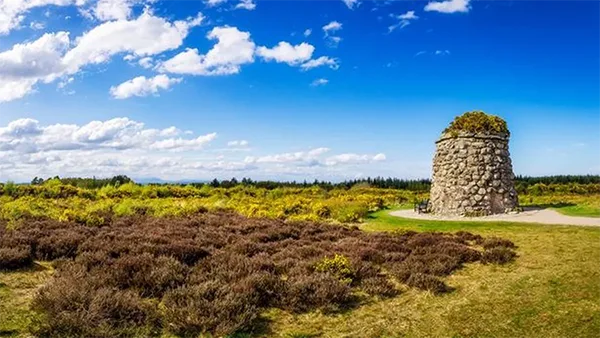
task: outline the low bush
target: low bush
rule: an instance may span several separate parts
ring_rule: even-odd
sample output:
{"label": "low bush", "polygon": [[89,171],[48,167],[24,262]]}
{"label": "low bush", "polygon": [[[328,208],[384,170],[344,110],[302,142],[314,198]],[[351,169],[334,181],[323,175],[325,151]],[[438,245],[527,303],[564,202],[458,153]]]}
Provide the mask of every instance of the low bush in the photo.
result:
{"label": "low bush", "polygon": [[345,305],[350,304],[353,298],[351,289],[349,284],[330,274],[322,273],[317,273],[310,275],[299,275],[291,277],[287,283],[287,288],[284,297],[284,304],[286,308],[294,312],[305,312],[316,308],[326,312],[332,312],[337,310]]}
{"label": "low bush", "polygon": [[414,273],[409,276],[406,282],[407,285],[421,289],[430,291],[434,293],[443,293],[449,290],[448,286],[442,281],[437,277],[429,274],[423,273]]}
{"label": "low bush", "polygon": [[398,295],[399,291],[393,283],[387,277],[383,276],[377,276],[364,279],[360,285],[362,290],[370,295],[374,296],[387,297],[392,297]]}
{"label": "low bush", "polygon": [[490,249],[484,251],[481,260],[482,263],[487,264],[491,263],[498,264],[505,264],[513,261],[516,257],[516,253],[508,247],[501,246],[499,247],[494,247]]}
{"label": "low bush", "polygon": [[31,248],[27,246],[11,247],[0,248],[0,270],[14,270],[24,268],[31,266],[33,262],[33,258],[31,252]]}
{"label": "low bush", "polygon": [[88,274],[79,266],[67,263],[63,267],[57,276],[39,290],[33,301],[32,308],[43,314],[43,321],[33,328],[34,334],[41,337],[113,337],[152,336],[156,335],[160,322],[156,307],[148,300],[141,298],[135,291],[103,286],[100,279]]}
{"label": "low bush", "polygon": [[257,299],[252,289],[241,283],[225,285],[215,281],[211,281],[197,285],[188,286],[173,290],[166,294],[164,300],[165,314],[164,318],[168,326],[175,334],[186,337],[196,337],[202,333],[213,333],[217,335],[231,333],[247,327],[258,315]]}
{"label": "low bush", "polygon": [[[75,336],[102,337],[170,335],[193,336],[204,334],[220,336],[253,329],[258,315],[265,309],[274,307],[297,313],[318,310],[327,313],[359,306],[363,297],[392,297],[399,293],[398,284],[439,293],[449,291],[442,278],[471,262],[504,263],[515,258],[512,242],[495,238],[487,241],[479,236],[467,233],[454,234],[431,232],[368,233],[352,227],[306,221],[292,222],[282,220],[249,218],[229,213],[206,212],[192,217],[154,217],[142,215],[107,218],[108,223],[102,227],[88,226],[79,222],[59,222],[48,218],[24,222],[11,231],[0,222],[0,261],[3,269],[13,269],[29,265],[34,258],[56,260],[56,272],[49,283],[40,289],[34,299],[33,307],[41,320],[33,332],[40,336],[71,337]],[[492,246],[482,251],[481,242]]]}
{"label": "low bush", "polygon": [[492,237],[485,239],[482,244],[483,248],[487,250],[488,249],[496,248],[500,247],[509,248],[514,248],[516,247],[514,243],[508,240],[496,237]]}

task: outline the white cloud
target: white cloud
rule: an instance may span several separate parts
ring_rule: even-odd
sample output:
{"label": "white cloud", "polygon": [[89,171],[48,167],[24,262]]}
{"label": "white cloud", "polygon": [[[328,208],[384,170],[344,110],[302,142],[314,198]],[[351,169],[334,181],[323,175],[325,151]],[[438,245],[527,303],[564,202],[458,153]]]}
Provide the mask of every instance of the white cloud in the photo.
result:
{"label": "white cloud", "polygon": [[279,63],[286,63],[293,66],[308,60],[311,58],[315,48],[311,45],[307,43],[302,43],[293,47],[289,42],[280,41],[275,47],[269,49],[269,48],[263,46],[256,48],[256,54],[267,61],[275,61]]}
{"label": "white cloud", "polygon": [[245,163],[256,164],[265,164],[265,163],[281,165],[290,164],[295,164],[302,167],[330,167],[344,165],[357,165],[385,161],[387,157],[382,153],[371,155],[350,153],[346,153],[323,158],[323,155],[330,152],[330,148],[322,147],[307,151],[303,151],[255,157],[251,156],[247,156],[244,161]]}
{"label": "white cloud", "polygon": [[213,28],[206,37],[211,40],[217,40],[217,43],[204,55],[199,54],[198,49],[189,49],[176,55],[159,66],[160,71],[179,74],[208,75],[225,75],[239,73],[241,65],[254,62],[254,56],[255,44],[250,38],[250,33],[240,31],[235,27],[224,26]]}
{"label": "white cloud", "polygon": [[81,70],[85,65],[107,62],[116,54],[128,52],[132,58],[159,54],[165,51],[177,48],[181,45],[190,28],[199,25],[204,17],[200,14],[194,18],[182,21],[169,22],[146,11],[135,20],[127,21],[111,21],[98,25],[75,40],[76,46],[70,49],[72,42],[67,32],[47,33],[32,42],[14,45],[11,49],[0,53],[0,103],[21,98],[35,90],[35,85],[40,82],[49,83],[59,78],[75,74]]}
{"label": "white cloud", "polygon": [[322,28],[326,35],[331,34],[329,33],[335,32],[342,29],[342,24],[336,21],[331,21],[331,22],[324,26]]}
{"label": "white cloud", "polygon": [[43,30],[45,27],[44,23],[35,21],[32,21],[29,26],[31,29],[36,30]]}
{"label": "white cloud", "polygon": [[[144,123],[123,117],[101,121],[92,121],[83,125],[71,124],[55,124],[45,125],[33,119],[25,118],[13,121],[0,128],[0,180],[30,181],[33,176],[51,177],[56,175],[65,176],[103,177],[120,174],[125,174],[133,178],[156,177],[168,179],[194,178],[198,179],[225,178],[249,176],[266,179],[300,176],[304,179],[331,177],[352,177],[359,172],[364,173],[367,165],[385,160],[385,154],[369,155],[347,153],[330,155],[331,149],[324,147],[314,148],[303,151],[253,155],[254,150],[248,147],[243,149],[254,156],[244,156],[238,151],[216,152],[208,148],[217,137],[217,133],[209,133],[196,137],[191,137],[185,132],[173,126],[161,129],[147,128]],[[229,142],[230,147],[247,147],[245,140],[240,139]]]}
{"label": "white cloud", "polygon": [[362,164],[367,163],[384,161],[386,158],[385,154],[381,153],[374,155],[375,156],[369,155],[362,155],[351,153],[342,154],[333,156],[326,159],[324,163],[328,166],[333,166],[343,164]]}
{"label": "white cloud", "polygon": [[425,11],[434,11],[444,13],[469,12],[470,8],[469,4],[470,0],[445,0],[447,1],[435,2],[429,2],[424,8]]}
{"label": "white cloud", "polygon": [[358,7],[359,3],[358,0],[342,0],[346,6],[350,9],[354,9],[354,7]]}
{"label": "white cloud", "polygon": [[157,94],[160,89],[165,90],[169,89],[174,84],[181,82],[181,78],[170,78],[166,75],[162,74],[151,78],[147,78],[144,76],[140,76],[122,83],[117,86],[110,87],[110,94],[117,99],[125,99],[134,96],[142,97],[153,94]]}
{"label": "white cloud", "polygon": [[65,78],[65,79],[60,81],[57,86],[60,90],[61,89],[65,87],[74,81],[74,78],[72,77],[68,77],[70,78]]}
{"label": "white cloud", "polygon": [[205,0],[206,5],[209,7],[214,7],[222,4],[228,1],[226,0]]}
{"label": "white cloud", "polygon": [[102,21],[117,20],[125,20],[129,18],[132,13],[132,7],[141,0],[99,0],[96,4],[92,11],[95,18]]}
{"label": "white cloud", "polygon": [[420,51],[416,53],[415,53],[414,57],[418,57],[419,56],[427,53],[427,52],[423,50],[421,51]]}
{"label": "white cloud", "polygon": [[247,156],[244,161],[246,163],[303,163],[306,165],[319,165],[319,161],[318,158],[322,155],[330,151],[330,148],[321,147],[319,148],[315,148],[308,151],[304,151],[263,156],[259,157]]}
{"label": "white cloud", "polygon": [[330,68],[335,70],[339,68],[338,60],[334,58],[332,58],[325,56],[318,57],[320,58],[310,60],[302,64],[301,67],[303,70],[307,70],[318,67],[323,66],[329,66]]}
{"label": "white cloud", "polygon": [[407,11],[406,13],[399,15],[395,15],[391,14],[390,16],[400,21],[397,22],[397,23],[388,27],[388,31],[391,33],[393,31],[398,27],[403,28],[407,26],[411,23],[412,20],[416,20],[419,18],[415,13],[414,11]]}
{"label": "white cloud", "polygon": [[312,34],[312,30],[310,29],[306,29],[303,34],[306,38],[307,37],[311,35]]}
{"label": "white cloud", "polygon": [[330,47],[334,47],[334,48],[338,46],[342,39],[341,37],[337,36],[332,36],[331,33],[334,33],[342,29],[343,25],[340,23],[336,21],[332,21],[326,25],[322,27],[323,30],[325,35],[325,39]]}
{"label": "white cloud", "polygon": [[144,68],[149,69],[153,67],[153,61],[152,57],[143,57],[145,58],[141,58],[138,62],[138,64]]}
{"label": "white cloud", "polygon": [[180,47],[190,28],[198,26],[204,18],[200,12],[197,17],[171,23],[162,18],[153,16],[149,11],[146,11],[136,19],[129,21],[110,21],[97,26],[78,38],[76,47],[67,52],[63,61],[67,66],[70,74],[76,72],[82,67],[88,64],[98,64],[108,61],[113,55],[126,52],[139,57],[157,54]]}
{"label": "white cloud", "polygon": [[206,135],[200,136],[194,139],[172,138],[154,142],[150,145],[150,149],[163,150],[176,150],[180,151],[189,150],[195,150],[203,148],[207,144],[214,140],[218,134],[212,133]]}
{"label": "white cloud", "polygon": [[236,5],[235,8],[235,9],[239,9],[254,10],[256,7],[256,3],[253,2],[253,0],[241,0],[241,2]]}
{"label": "white cloud", "polygon": [[449,55],[450,53],[450,51],[448,50],[436,50],[434,54],[437,55]]}
{"label": "white cloud", "polygon": [[230,147],[247,147],[249,144],[250,143],[246,140],[233,140],[235,141],[230,141],[226,144]]}
{"label": "white cloud", "polygon": [[30,10],[34,8],[48,6],[48,5],[61,6],[66,6],[76,3],[72,0],[2,0],[0,3],[0,35],[6,35],[12,30],[18,28],[25,18],[25,14]]}
{"label": "white cloud", "polygon": [[11,151],[19,153],[34,153],[54,151],[89,150],[123,150],[127,149],[166,150],[181,150],[196,149],[205,145],[216,138],[216,132],[194,138],[176,138],[182,133],[179,129],[172,127],[162,129],[151,129],[145,128],[143,123],[135,121],[123,117],[102,121],[93,121],[81,126],[76,125],[56,124],[45,126],[41,126],[37,120],[25,118],[13,121],[5,127],[0,127],[0,151]]}
{"label": "white cloud", "polygon": [[29,93],[33,90],[34,85],[40,81],[48,83],[60,76],[64,69],[61,59],[63,53],[68,47],[70,43],[69,34],[65,32],[60,32],[56,33],[48,33],[33,42],[14,45],[11,50],[0,52],[0,102],[5,102],[21,98]]}
{"label": "white cloud", "polygon": [[329,80],[322,78],[321,78],[314,80],[311,84],[311,86],[315,87],[318,86],[322,86],[328,84]]}

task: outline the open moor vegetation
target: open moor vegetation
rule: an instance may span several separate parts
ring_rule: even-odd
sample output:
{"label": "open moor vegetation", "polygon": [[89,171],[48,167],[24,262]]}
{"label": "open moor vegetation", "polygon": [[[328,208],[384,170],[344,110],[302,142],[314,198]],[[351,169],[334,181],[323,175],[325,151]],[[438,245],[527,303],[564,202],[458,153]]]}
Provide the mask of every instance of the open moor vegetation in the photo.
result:
{"label": "open moor vegetation", "polygon": [[0,228],[0,267],[6,270],[30,267],[34,260],[53,261],[57,271],[52,279],[37,292],[31,306],[40,317],[30,328],[36,335],[58,337],[154,336],[167,332],[180,336],[196,336],[203,333],[221,335],[244,331],[253,332],[260,328],[257,321],[262,310],[277,308],[294,313],[314,311],[335,312],[356,307],[370,297],[393,297],[409,286],[441,294],[451,290],[442,278],[468,263],[501,264],[512,261],[516,256],[513,242],[498,238],[486,238],[466,232],[448,233],[368,233],[353,227],[307,222],[288,222],[264,219],[252,219],[227,213],[205,213],[187,218],[122,217],[101,228],[50,220],[25,222],[15,229]]}

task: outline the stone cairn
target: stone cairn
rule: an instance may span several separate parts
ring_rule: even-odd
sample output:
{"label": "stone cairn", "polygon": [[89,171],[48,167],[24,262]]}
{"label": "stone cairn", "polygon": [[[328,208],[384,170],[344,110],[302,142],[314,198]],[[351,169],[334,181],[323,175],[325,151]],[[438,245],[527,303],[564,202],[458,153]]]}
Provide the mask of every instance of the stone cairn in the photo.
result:
{"label": "stone cairn", "polygon": [[509,134],[505,121],[497,116],[488,115],[482,112],[469,112],[456,118],[444,132],[436,143],[436,151],[433,162],[433,177],[428,210],[433,213],[443,215],[480,216],[503,213],[516,210],[518,203],[517,195],[514,185],[514,176],[508,148]]}

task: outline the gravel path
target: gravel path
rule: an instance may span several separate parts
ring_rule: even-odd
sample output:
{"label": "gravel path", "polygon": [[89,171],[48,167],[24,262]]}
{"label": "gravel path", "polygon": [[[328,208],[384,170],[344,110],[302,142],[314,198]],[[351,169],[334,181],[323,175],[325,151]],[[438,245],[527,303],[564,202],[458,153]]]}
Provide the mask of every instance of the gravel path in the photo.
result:
{"label": "gravel path", "polygon": [[443,216],[438,216],[430,214],[419,214],[409,209],[407,210],[399,210],[390,212],[390,215],[400,217],[416,219],[433,220],[442,220],[455,221],[459,220],[468,221],[495,221],[518,222],[553,224],[591,226],[600,226],[600,218],[567,216],[551,209],[527,209],[523,212],[512,214],[503,214],[477,217]]}

